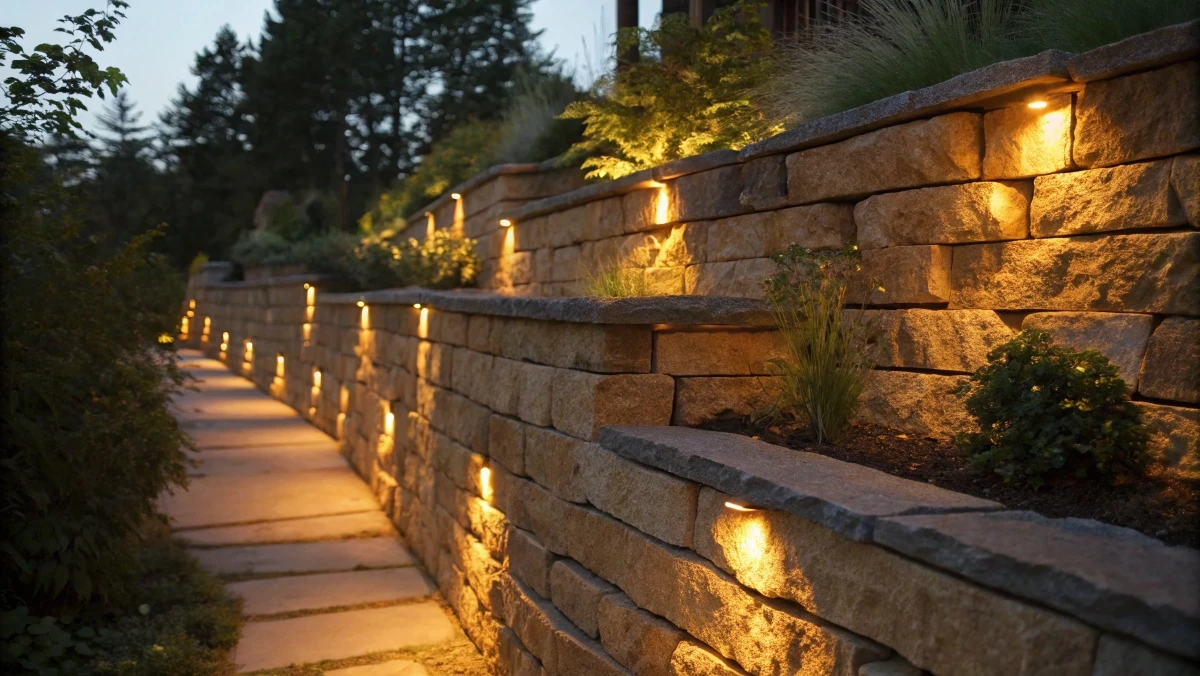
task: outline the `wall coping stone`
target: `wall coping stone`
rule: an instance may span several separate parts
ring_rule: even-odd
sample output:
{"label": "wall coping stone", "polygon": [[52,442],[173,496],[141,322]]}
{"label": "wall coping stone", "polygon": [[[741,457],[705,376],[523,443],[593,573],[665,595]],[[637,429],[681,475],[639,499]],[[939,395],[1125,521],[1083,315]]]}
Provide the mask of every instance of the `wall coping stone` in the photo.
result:
{"label": "wall coping stone", "polygon": [[[656,168],[639,171],[616,180],[593,183],[555,196],[531,201],[503,215],[518,223],[524,220],[552,212],[564,211],[570,208],[608,197],[621,195],[638,190],[658,186],[659,182],[654,175]],[[690,160],[697,160],[693,165],[682,164],[676,165],[676,171],[681,167],[695,166],[706,162],[699,159],[707,157],[703,155],[676,161],[681,163]]]}
{"label": "wall coping stone", "polygon": [[469,178],[445,191],[432,201],[426,204],[420,211],[405,219],[406,228],[420,224],[425,218],[426,213],[435,210],[450,201],[453,193],[465,193],[498,176],[524,174],[555,170],[559,158],[555,157],[539,163],[514,163],[494,165]]}
{"label": "wall coping stone", "polygon": [[922,515],[881,518],[876,524],[873,540],[903,554],[987,586],[1055,608],[1097,626],[1134,637],[1168,651],[1197,660],[1200,655],[1200,551],[1184,547],[1173,547],[1129,529],[1078,518],[1051,519],[1029,511]]}
{"label": "wall coping stone", "polygon": [[871,541],[877,520],[888,516],[1002,510],[1001,504],[894,476],[881,471],[816,454],[792,450],[735,434],[680,427],[613,426],[602,428],[599,440],[602,446],[626,458],[711,487],[748,502],[748,506],[777,509],[824,526],[852,540]]}
{"label": "wall coping stone", "polygon": [[774,320],[766,301],[731,297],[687,296],[669,296],[638,298],[552,298],[507,296],[479,290],[439,291],[414,287],[354,293],[325,293],[319,299],[325,303],[358,303],[389,305],[409,305],[418,303],[436,310],[548,321],[579,323],[638,325],[647,324],[773,326]]}
{"label": "wall coping stone", "polygon": [[1070,75],[1077,82],[1089,82],[1165,65],[1200,55],[1200,18],[1137,35],[1088,51],[1073,58],[1069,64]]}
{"label": "wall coping stone", "polygon": [[248,287],[279,285],[283,286],[291,284],[341,280],[339,276],[319,273],[303,273],[272,277],[266,277],[254,280],[250,280],[202,284],[204,288],[232,289]]}

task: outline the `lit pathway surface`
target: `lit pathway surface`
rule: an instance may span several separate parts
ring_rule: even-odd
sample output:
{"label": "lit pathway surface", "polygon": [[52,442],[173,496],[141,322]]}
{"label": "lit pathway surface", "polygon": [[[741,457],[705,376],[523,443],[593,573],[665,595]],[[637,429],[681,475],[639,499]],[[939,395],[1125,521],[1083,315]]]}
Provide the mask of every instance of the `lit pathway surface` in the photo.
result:
{"label": "lit pathway surface", "polygon": [[175,415],[199,448],[188,491],[164,498],[162,504],[178,537],[188,540],[202,566],[228,580],[231,591],[242,598],[246,622],[234,656],[240,673],[279,669],[279,674],[335,674],[339,676],[410,676],[487,673],[481,660],[428,579],[405,548],[368,487],[348,467],[332,439],[222,365],[194,351],[183,350],[183,366],[199,380],[175,402]]}

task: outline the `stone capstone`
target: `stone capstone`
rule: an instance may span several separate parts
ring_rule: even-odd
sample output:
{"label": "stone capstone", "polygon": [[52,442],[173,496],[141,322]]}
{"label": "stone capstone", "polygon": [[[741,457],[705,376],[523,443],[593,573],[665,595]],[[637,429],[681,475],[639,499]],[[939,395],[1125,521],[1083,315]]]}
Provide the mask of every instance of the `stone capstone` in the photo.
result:
{"label": "stone capstone", "polygon": [[1032,190],[1028,183],[975,182],[957,185],[917,189],[871,196],[855,205],[854,212],[858,243],[863,250],[897,246],[923,244],[949,244],[1017,239],[1026,238],[1029,225],[1029,202]]}

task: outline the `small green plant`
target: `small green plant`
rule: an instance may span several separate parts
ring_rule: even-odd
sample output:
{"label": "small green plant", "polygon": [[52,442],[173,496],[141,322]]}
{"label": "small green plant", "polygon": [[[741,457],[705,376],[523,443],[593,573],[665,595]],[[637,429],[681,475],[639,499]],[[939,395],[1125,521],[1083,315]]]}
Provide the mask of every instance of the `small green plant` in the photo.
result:
{"label": "small green plant", "polygon": [[644,297],[655,295],[650,287],[643,268],[622,266],[617,264],[611,264],[602,267],[597,271],[589,275],[584,281],[584,292],[587,296],[602,298],[621,298]]}
{"label": "small green plant", "polygon": [[1126,0],[1035,0],[1028,3],[1028,9],[1021,18],[1022,26],[1031,41],[1040,48],[1054,48],[1075,52],[1082,52],[1151,30],[1200,18],[1200,0],[1139,0],[1133,3]]}
{"label": "small green plant", "polygon": [[988,354],[989,364],[976,372],[958,393],[966,398],[966,409],[977,421],[980,430],[959,435],[958,442],[972,467],[999,474],[1007,482],[1022,481],[1036,487],[1042,485],[1048,477],[1065,476],[1083,477],[1093,470],[1104,475],[1123,468],[1140,473],[1150,460],[1146,448],[1148,437],[1138,409],[1128,398],[1127,389],[1116,368],[1105,356],[1093,350],[1077,351],[1053,344],[1048,332],[1028,329]]}
{"label": "small green plant", "polygon": [[779,398],[767,415],[802,420],[810,425],[818,444],[838,441],[855,410],[868,372],[874,364],[874,352],[868,343],[869,322],[865,312],[845,312],[846,295],[852,276],[859,271],[859,255],[855,247],[834,251],[814,251],[794,245],[772,257],[782,269],[765,283],[766,293],[785,344],[785,354],[770,363],[781,384]]}
{"label": "small green plant", "polygon": [[563,158],[564,165],[581,162],[589,177],[615,179],[671,160],[726,148],[736,149],[779,132],[783,128],[770,124],[747,93],[764,83],[772,69],[773,39],[758,17],[763,3],[742,1],[716,11],[701,30],[694,29],[682,13],[663,14],[656,29],[623,29],[617,36],[618,54],[635,47],[641,50],[640,60],[596,81],[597,97],[568,105],[563,118],[583,120],[585,137]]}

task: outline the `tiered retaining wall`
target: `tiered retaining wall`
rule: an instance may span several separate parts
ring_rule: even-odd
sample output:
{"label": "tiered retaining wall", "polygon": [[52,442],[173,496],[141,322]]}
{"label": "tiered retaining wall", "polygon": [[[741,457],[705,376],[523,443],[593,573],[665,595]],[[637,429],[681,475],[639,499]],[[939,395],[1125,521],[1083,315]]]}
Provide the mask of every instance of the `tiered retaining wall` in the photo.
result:
{"label": "tiered retaining wall", "polygon": [[889,674],[1200,674],[1200,554],[1096,522],[1048,519],[829,458],[792,451],[737,436],[667,425],[687,409],[684,384],[693,377],[664,374],[674,340],[724,324],[754,324],[762,318],[762,305],[751,301],[684,298],[639,300],[515,299],[484,294],[401,290],[354,295],[323,293],[319,277],[198,286],[194,313],[209,320],[209,339],[189,339],[334,434],[462,621],[468,634],[501,674],[830,674],[857,676]]}
{"label": "tiered retaining wall", "polygon": [[[1013,674],[1191,674],[1200,672],[1200,554],[1095,522],[1049,519],[856,466],[739,437],[673,426],[750,410],[770,388],[763,363],[777,350],[765,305],[747,298],[572,299],[519,297],[573,294],[586,266],[643,249],[653,253],[647,272],[657,284],[706,296],[756,296],[771,252],[792,241],[816,247],[858,242],[867,268],[889,295],[868,299],[882,311],[883,360],[862,403],[862,418],[898,428],[945,435],[963,420],[948,390],[1019,326],[1046,326],[1062,341],[1103,350],[1118,363],[1151,424],[1163,463],[1196,470],[1200,301],[1197,166],[1200,44],[1194,24],[1074,58],[1052,53],[875,104],[745,149],[677,162],[628,179],[528,202],[503,174],[480,179],[498,199],[463,185],[410,225],[414,235],[448,224],[481,239],[487,287],[512,295],[395,290],[353,295],[329,293],[317,276],[228,284],[194,278],[189,341],[224,360],[338,438],[480,647],[501,674]],[[1031,94],[1049,104],[1037,115],[1023,104]]]}
{"label": "tiered retaining wall", "polygon": [[[1200,185],[1200,67],[1194,59],[1199,31],[1194,23],[1142,36],[1079,56],[1055,52],[1001,64],[826,119],[747,148],[677,161],[613,182],[591,185],[548,198],[517,203],[487,182],[477,192],[467,185],[409,222],[408,233],[420,236],[431,227],[460,229],[477,240],[484,265],[481,286],[514,296],[579,296],[583,279],[613,263],[641,268],[657,292],[762,298],[762,280],[776,269],[768,256],[794,242],[810,248],[861,247],[864,275],[884,290],[855,295],[879,310],[880,365],[864,395],[861,419],[912,433],[946,438],[965,425],[962,404],[948,393],[985,362],[987,353],[1022,328],[1047,328],[1061,344],[1101,350],[1116,363],[1154,431],[1154,452],[1170,466],[1200,474]],[[720,398],[730,414],[748,413],[762,388],[730,379]],[[722,335],[705,342],[707,350],[735,351],[745,338]],[[530,184],[568,182],[562,173],[544,179],[533,173],[522,176]],[[736,371],[721,376],[756,375],[755,366],[732,361]]]}

